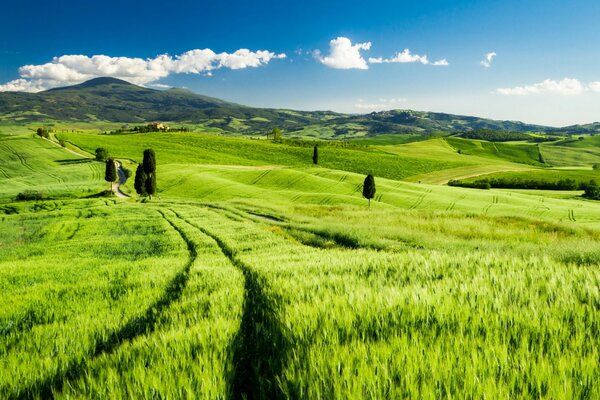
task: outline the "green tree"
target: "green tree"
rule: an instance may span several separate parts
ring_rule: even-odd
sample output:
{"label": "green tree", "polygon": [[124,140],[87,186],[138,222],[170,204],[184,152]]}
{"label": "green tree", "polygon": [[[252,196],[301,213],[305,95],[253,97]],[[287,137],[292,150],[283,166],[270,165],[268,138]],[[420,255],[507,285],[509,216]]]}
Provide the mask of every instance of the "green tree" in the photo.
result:
{"label": "green tree", "polygon": [[144,171],[147,175],[151,175],[156,170],[156,166],[155,153],[153,149],[146,149],[143,153],[143,167]]}
{"label": "green tree", "polygon": [[156,190],[156,174],[155,172],[150,175],[147,178],[145,182],[145,190],[146,192],[150,198],[155,194]]}
{"label": "green tree", "polygon": [[317,165],[318,163],[318,146],[315,144],[313,152],[312,161],[313,159],[313,164]]}
{"label": "green tree", "polygon": [[155,154],[153,149],[145,149],[143,155],[143,163],[142,161],[143,170],[146,175],[145,187],[146,193],[150,198],[155,194],[156,190],[156,163]]}
{"label": "green tree", "polygon": [[369,208],[370,210],[370,205],[371,199],[373,199],[375,195],[376,191],[375,181],[373,175],[369,174],[370,175],[367,175],[364,181],[362,194],[369,202]]}
{"label": "green tree", "polygon": [[103,162],[107,160],[110,157],[107,149],[105,148],[97,148],[95,151],[95,158],[97,161],[101,161]]}
{"label": "green tree", "polygon": [[110,158],[106,160],[105,165],[105,179],[110,185],[110,190],[112,193],[113,189],[113,183],[118,180],[117,179],[118,176],[115,161],[111,158]]}
{"label": "green tree", "polygon": [[270,137],[271,135],[273,141],[280,141],[282,137],[282,133],[281,129],[277,128],[273,128],[270,134]]}
{"label": "green tree", "polygon": [[48,139],[49,137],[49,133],[47,129],[43,128],[39,127],[41,128],[37,128],[36,132],[38,136]]}
{"label": "green tree", "polygon": [[142,196],[147,194],[145,185],[146,185],[147,176],[144,171],[142,164],[138,164],[135,175],[134,183],[134,187],[137,193]]}
{"label": "green tree", "polygon": [[585,186],[584,193],[584,197],[596,200],[600,200],[600,187],[596,181],[592,180]]}

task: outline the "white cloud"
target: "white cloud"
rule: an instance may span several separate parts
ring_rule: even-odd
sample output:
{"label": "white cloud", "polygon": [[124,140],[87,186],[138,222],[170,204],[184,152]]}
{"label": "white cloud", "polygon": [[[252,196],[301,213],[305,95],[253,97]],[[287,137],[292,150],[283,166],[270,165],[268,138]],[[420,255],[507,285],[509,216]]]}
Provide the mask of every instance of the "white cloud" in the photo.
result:
{"label": "white cloud", "polygon": [[405,103],[409,100],[405,98],[392,98],[388,99],[384,98],[380,98],[375,102],[367,103],[362,99],[358,99],[357,103],[353,104],[355,108],[361,110],[376,111],[387,110],[397,108],[399,104]]}
{"label": "white cloud", "polygon": [[55,87],[76,84],[93,78],[107,76],[122,79],[138,85],[147,85],[173,73],[186,73],[211,75],[211,71],[222,68],[227,68],[235,70],[266,65],[273,59],[284,59],[286,55],[263,50],[253,52],[247,49],[240,49],[232,53],[216,53],[210,49],[195,49],[173,57],[167,54],[148,59],[123,57],[111,57],[104,55],[95,55],[91,57],[83,55],[66,55],[54,58],[51,62],[40,65],[25,65],[19,69],[20,78],[7,83],[0,86],[0,91],[20,91],[35,92]]}
{"label": "white cloud", "polygon": [[409,49],[405,49],[401,52],[397,52],[392,58],[386,59],[381,57],[375,58],[369,58],[369,63],[375,64],[386,63],[411,63],[418,62],[425,65],[442,66],[448,66],[449,64],[447,60],[443,59],[432,62],[430,62],[427,55],[412,54]]}
{"label": "white cloud", "polygon": [[9,82],[5,84],[0,85],[0,92],[4,91],[25,92],[36,92],[40,91],[45,90],[44,82],[37,80],[28,80],[20,78]]}
{"label": "white cloud", "polygon": [[159,89],[169,89],[174,87],[169,85],[157,83],[150,83],[152,84],[147,84],[148,87],[151,87]]}
{"label": "white cloud", "polygon": [[600,81],[597,81],[589,83],[588,87],[589,89],[590,90],[594,92],[600,92]]}
{"label": "white cloud", "polygon": [[329,55],[323,57],[319,51],[315,51],[314,55],[321,63],[331,68],[340,69],[368,69],[368,65],[366,61],[362,56],[360,52],[362,50],[369,50],[371,46],[371,42],[352,44],[351,40],[345,37],[339,37],[330,41],[330,50]]}
{"label": "white cloud", "polygon": [[438,60],[432,63],[431,65],[436,66],[448,66],[449,64],[447,60],[445,59],[440,59],[442,60]]}
{"label": "white cloud", "polygon": [[582,83],[579,80],[571,78],[564,78],[562,81],[558,81],[547,79],[542,82],[531,85],[508,88],[500,88],[495,91],[498,93],[504,95],[525,96],[535,94],[547,94],[570,95],[577,95],[583,93],[586,89]]}
{"label": "white cloud", "polygon": [[490,52],[485,54],[484,60],[480,61],[480,65],[481,65],[486,68],[490,68],[493,60],[497,55],[495,52]]}

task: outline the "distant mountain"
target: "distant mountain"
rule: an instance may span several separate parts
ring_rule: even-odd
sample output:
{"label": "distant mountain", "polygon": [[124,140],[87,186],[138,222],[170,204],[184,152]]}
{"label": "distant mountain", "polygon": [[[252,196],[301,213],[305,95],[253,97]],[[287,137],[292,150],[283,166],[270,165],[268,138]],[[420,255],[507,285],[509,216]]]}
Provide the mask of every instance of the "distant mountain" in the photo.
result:
{"label": "distant mountain", "polygon": [[320,122],[325,115],[336,116],[341,114],[325,112],[290,112],[266,109],[252,108],[197,94],[185,89],[154,90],[134,85],[125,81],[113,78],[97,78],[77,85],[52,89],[37,93],[28,93],[8,92],[0,93],[0,120],[16,122],[29,122],[53,120],[68,121],[105,121],[131,123],[143,123],[151,121],[163,121],[197,123],[203,123],[230,131],[242,132],[258,131],[276,125],[286,129],[292,127]]}
{"label": "distant mountain", "polygon": [[[22,123],[53,120],[66,121],[107,121],[140,124],[152,121],[158,121],[202,124],[229,132],[247,134],[267,131],[275,127],[303,136],[315,136],[329,138],[342,138],[372,136],[382,134],[429,133],[440,132],[452,133],[483,129],[518,132],[537,131],[569,132],[568,128],[558,129],[512,121],[499,121],[467,116],[406,110],[397,110],[358,115],[343,114],[327,111],[299,111],[276,109],[253,108],[194,93],[185,89],[156,90],[142,87],[114,78],[97,78],[77,85],[52,89],[37,93],[26,93],[8,92],[0,93],[0,121]],[[570,128],[577,133],[585,133],[587,128],[596,132],[600,130],[600,123]]]}

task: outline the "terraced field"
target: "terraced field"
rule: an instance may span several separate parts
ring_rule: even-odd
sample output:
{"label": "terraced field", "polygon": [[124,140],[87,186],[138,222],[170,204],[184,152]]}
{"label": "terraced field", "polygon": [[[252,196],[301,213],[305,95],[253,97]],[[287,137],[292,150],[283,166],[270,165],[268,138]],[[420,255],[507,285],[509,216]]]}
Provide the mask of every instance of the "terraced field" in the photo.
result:
{"label": "terraced field", "polygon": [[[227,398],[600,398],[600,269],[600,203],[584,200],[574,194],[551,197],[541,192],[468,189],[396,180],[456,168],[477,167],[486,154],[458,155],[440,139],[429,153],[420,145],[362,148],[322,147],[320,166],[309,165],[312,148],[200,135],[84,135],[70,133],[62,137],[89,151],[102,145],[122,159],[137,159],[148,145],[157,149],[158,197],[147,203],[136,199],[86,198],[104,188],[97,162],[60,163],[77,157],[41,139],[8,136],[0,140],[5,175],[0,191],[0,292],[3,302],[0,318],[0,398]],[[370,211],[360,193],[367,168],[378,169],[376,198]],[[15,202],[11,198],[26,187],[47,191],[52,200]],[[495,160],[492,165],[508,165],[511,161]],[[22,173],[31,184],[19,182]]]}

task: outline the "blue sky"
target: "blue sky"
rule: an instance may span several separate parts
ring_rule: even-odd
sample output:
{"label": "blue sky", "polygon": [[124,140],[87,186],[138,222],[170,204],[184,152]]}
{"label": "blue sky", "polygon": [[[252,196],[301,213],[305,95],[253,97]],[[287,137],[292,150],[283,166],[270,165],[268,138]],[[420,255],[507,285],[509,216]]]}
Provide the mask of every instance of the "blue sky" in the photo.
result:
{"label": "blue sky", "polygon": [[356,113],[395,108],[404,108],[457,113],[559,126],[600,121],[600,2],[590,1],[317,1],[161,1],[40,1],[22,0],[2,5],[3,22],[0,26],[0,90],[38,90],[75,83],[99,75],[117,76],[148,87],[183,86],[197,92],[248,105],[312,110],[325,109]]}

